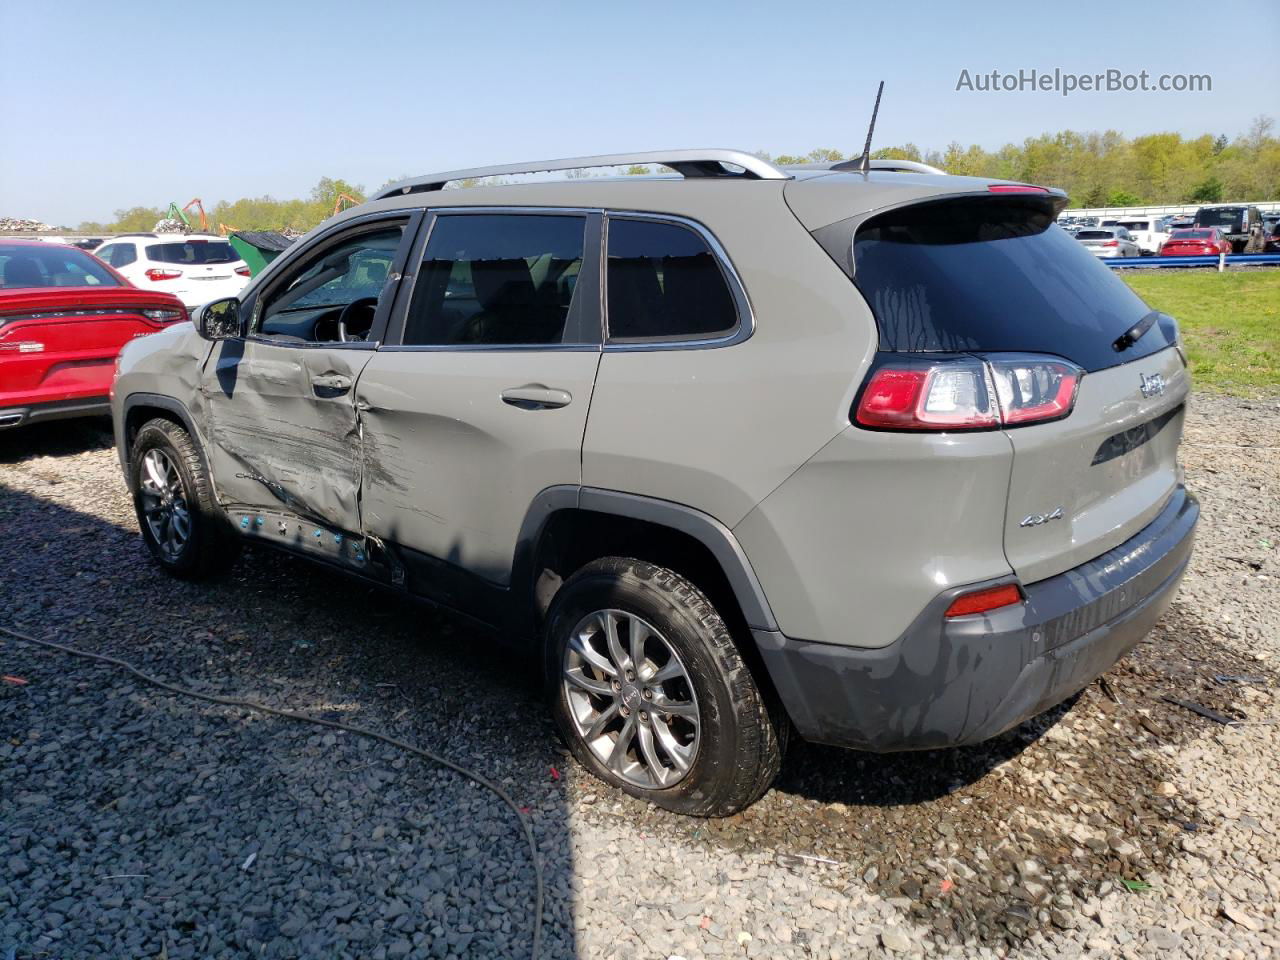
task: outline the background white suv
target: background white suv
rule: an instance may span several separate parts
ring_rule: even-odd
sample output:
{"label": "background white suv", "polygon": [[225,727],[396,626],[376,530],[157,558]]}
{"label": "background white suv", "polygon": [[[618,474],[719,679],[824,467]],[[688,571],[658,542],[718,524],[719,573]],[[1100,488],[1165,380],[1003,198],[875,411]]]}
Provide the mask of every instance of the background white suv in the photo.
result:
{"label": "background white suv", "polygon": [[108,240],[95,251],[96,255],[113,267],[137,287],[161,290],[178,296],[188,308],[238,294],[250,279],[250,270],[227,240],[216,236],[196,235],[130,234]]}

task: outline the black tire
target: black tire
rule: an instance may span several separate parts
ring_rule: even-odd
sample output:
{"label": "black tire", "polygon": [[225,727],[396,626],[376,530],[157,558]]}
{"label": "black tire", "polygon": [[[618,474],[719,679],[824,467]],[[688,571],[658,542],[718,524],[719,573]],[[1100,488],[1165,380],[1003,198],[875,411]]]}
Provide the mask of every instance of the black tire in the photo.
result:
{"label": "black tire", "polygon": [[[156,562],[167,572],[182,579],[198,580],[225,572],[239,555],[241,542],[215,501],[211,483],[194,441],[182,426],[161,417],[145,422],[137,434],[130,450],[130,484],[136,514],[143,539]],[[155,498],[149,498],[143,489],[144,461],[151,450],[158,450],[175,468],[180,493],[172,500],[182,504],[190,521],[188,537],[176,551],[162,546],[148,520],[146,507],[155,505]]]}
{"label": "black tire", "polygon": [[[546,684],[553,714],[560,733],[578,761],[595,775],[630,794],[677,813],[718,818],[735,814],[759,799],[770,788],[780,769],[788,723],[780,710],[773,710],[717,610],[695,584],[669,569],[635,559],[614,557],[594,561],[572,575],[557,594],[547,618],[544,647]],[[575,628],[593,613],[612,609],[638,617],[656,629],[679,659],[696,699],[700,733],[695,755],[682,779],[667,787],[641,787],[615,774],[589,747],[575,722],[563,679],[566,651]]]}

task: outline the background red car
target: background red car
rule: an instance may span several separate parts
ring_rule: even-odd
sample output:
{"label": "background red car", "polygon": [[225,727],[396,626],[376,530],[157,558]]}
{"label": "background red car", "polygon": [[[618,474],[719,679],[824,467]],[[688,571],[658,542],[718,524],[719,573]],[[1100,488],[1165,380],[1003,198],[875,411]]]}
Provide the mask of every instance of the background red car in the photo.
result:
{"label": "background red car", "polygon": [[31,241],[0,239],[0,429],[47,419],[109,414],[108,395],[114,371],[114,362],[123,345],[134,337],[150,334],[189,317],[181,301],[173,295],[137,289],[103,262],[70,245]]}
{"label": "background red car", "polygon": [[1231,254],[1232,250],[1230,242],[1225,237],[1220,229],[1215,227],[1195,227],[1171,230],[1168,240],[1160,247],[1159,256],[1217,256],[1221,253]]}

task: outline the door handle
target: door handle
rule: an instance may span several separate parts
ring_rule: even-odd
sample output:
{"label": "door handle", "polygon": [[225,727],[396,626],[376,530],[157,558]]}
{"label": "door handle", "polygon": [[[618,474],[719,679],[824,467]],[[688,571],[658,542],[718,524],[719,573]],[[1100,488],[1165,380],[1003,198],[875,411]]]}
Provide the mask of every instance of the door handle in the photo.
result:
{"label": "door handle", "polygon": [[334,397],[346,394],[352,386],[352,379],[339,373],[314,376],[311,381],[314,393],[320,397]]}
{"label": "door handle", "polygon": [[572,396],[569,392],[539,384],[527,384],[523,386],[510,388],[502,391],[501,398],[504,403],[524,409],[532,410],[562,408],[572,402]]}

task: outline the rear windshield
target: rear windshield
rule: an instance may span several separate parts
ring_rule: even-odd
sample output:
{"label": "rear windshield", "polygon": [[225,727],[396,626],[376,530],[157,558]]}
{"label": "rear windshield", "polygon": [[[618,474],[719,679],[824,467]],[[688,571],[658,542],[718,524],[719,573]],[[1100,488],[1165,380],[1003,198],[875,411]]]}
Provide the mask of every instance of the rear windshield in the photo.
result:
{"label": "rear windshield", "polygon": [[97,259],[69,245],[48,244],[41,246],[0,243],[0,288],[79,287],[89,286],[116,287],[121,285],[120,281]]}
{"label": "rear windshield", "polygon": [[853,244],[854,280],[877,318],[881,350],[903,352],[1027,351],[1061,356],[1091,371],[1142,357],[1172,344],[1172,324],[1159,323],[1130,348],[1119,353],[1112,346],[1122,334],[1151,312],[1150,308],[1088,250],[1055,225],[1052,201],[1037,197],[959,197],[898,208],[867,220],[856,232]]}
{"label": "rear windshield", "polygon": [[1211,239],[1213,236],[1213,232],[1209,230],[1177,229],[1171,235],[1171,239],[1179,240],[1194,239]]}
{"label": "rear windshield", "polygon": [[224,264],[240,260],[239,256],[228,242],[192,240],[187,242],[147,245],[145,251],[147,258],[153,261],[175,264]]}
{"label": "rear windshield", "polygon": [[1196,215],[1196,226],[1239,227],[1243,211],[1238,208],[1202,208]]}
{"label": "rear windshield", "polygon": [[1076,235],[1076,239],[1114,239],[1117,235],[1113,230],[1107,229],[1094,229],[1092,230],[1085,230],[1079,231]]}

